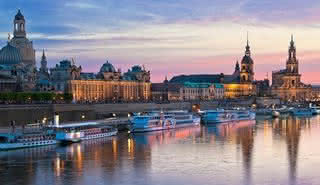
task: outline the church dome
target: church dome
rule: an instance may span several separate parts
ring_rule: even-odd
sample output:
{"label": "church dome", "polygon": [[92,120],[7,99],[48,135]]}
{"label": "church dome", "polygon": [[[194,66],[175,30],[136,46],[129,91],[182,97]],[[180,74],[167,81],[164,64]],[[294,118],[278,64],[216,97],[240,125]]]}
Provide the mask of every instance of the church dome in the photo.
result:
{"label": "church dome", "polygon": [[21,63],[22,59],[21,53],[20,53],[19,49],[13,46],[8,43],[7,45],[0,50],[0,64],[13,65]]}
{"label": "church dome", "polygon": [[242,60],[242,63],[245,64],[253,64],[253,61],[251,57],[247,55],[245,55]]}
{"label": "church dome", "polygon": [[18,12],[15,16],[15,20],[24,20],[24,16],[22,14],[20,10],[18,10]]}
{"label": "church dome", "polygon": [[142,66],[136,65],[132,67],[132,72],[142,72],[143,71],[141,67]]}
{"label": "church dome", "polygon": [[100,68],[100,72],[116,72],[116,71],[113,65],[107,61],[107,62],[103,64],[104,65]]}

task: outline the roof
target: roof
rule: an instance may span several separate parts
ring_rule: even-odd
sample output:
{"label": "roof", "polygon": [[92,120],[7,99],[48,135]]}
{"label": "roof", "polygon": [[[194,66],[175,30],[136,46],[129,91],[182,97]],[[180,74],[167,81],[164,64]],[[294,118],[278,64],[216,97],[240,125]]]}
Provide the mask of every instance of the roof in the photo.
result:
{"label": "roof", "polygon": [[[240,83],[240,77],[237,75],[233,75],[215,74],[197,74],[195,75],[181,75],[173,77],[170,81],[170,83],[183,83],[187,82],[196,83]],[[222,80],[223,78],[223,82]]]}
{"label": "roof", "polygon": [[158,91],[163,92],[161,91],[166,91],[167,87],[168,89],[168,84],[166,83],[152,83],[151,86],[151,91],[155,92]]}
{"label": "roof", "polygon": [[100,72],[116,72],[116,71],[113,65],[107,61],[106,60],[106,64],[105,62],[100,69]]}
{"label": "roof", "polygon": [[185,82],[184,85],[184,87],[191,88],[208,88],[214,84],[210,83],[197,83]]}
{"label": "roof", "polygon": [[7,45],[0,50],[0,64],[5,64],[12,65],[21,63],[22,59],[22,57],[19,49],[11,45],[12,44],[7,43]]}
{"label": "roof", "polygon": [[220,83],[221,75],[202,74],[198,74],[196,75],[181,75],[173,77],[170,81],[170,83],[183,83],[187,82],[196,83]]}
{"label": "roof", "polygon": [[24,20],[24,17],[21,12],[20,10],[20,8],[15,16],[15,20]]}
{"label": "roof", "polygon": [[66,124],[55,126],[57,125],[52,125],[49,127],[62,128],[71,128],[84,126],[97,125],[100,123],[96,122],[84,122],[82,123],[76,123]]}
{"label": "roof", "polygon": [[253,61],[250,55],[246,55],[242,58],[242,62],[240,63],[249,64],[253,64]]}
{"label": "roof", "polygon": [[82,72],[80,73],[81,79],[89,80],[90,79],[96,79],[96,74],[94,73],[90,73],[92,72],[88,73]]}

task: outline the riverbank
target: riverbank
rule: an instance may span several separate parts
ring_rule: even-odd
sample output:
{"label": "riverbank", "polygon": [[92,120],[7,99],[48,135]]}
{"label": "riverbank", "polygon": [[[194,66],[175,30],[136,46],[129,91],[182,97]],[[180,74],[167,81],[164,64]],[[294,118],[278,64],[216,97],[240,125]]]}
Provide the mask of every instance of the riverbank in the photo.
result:
{"label": "riverbank", "polygon": [[[114,114],[118,117],[124,118],[128,116],[128,113],[163,109],[164,110],[174,110],[181,109],[190,111],[195,108],[203,110],[208,109],[213,109],[218,107],[231,106],[229,107],[240,106],[245,106],[243,107],[251,106],[255,101],[252,97],[251,99],[239,100],[234,100],[212,101],[208,102],[204,101],[198,102],[182,102],[160,103],[132,103],[100,104],[28,104],[18,105],[14,104],[4,105],[5,104],[0,105],[0,127],[7,127],[10,125],[10,121],[15,120],[17,125],[28,124],[50,120],[52,119],[55,112],[59,114],[61,122],[80,121],[95,120],[107,118]],[[257,99],[255,103],[266,105],[266,104],[277,103],[274,99],[263,99],[261,100]]]}

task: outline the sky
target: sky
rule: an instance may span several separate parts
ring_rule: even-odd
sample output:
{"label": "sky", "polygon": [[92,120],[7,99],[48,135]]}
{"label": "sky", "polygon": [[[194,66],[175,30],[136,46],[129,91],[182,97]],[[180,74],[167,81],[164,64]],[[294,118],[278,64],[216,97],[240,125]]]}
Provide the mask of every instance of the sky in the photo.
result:
{"label": "sky", "polygon": [[13,18],[19,8],[26,20],[27,37],[34,42],[34,47],[37,51],[37,61],[39,66],[42,48],[46,50],[49,67],[52,67],[61,60],[74,58],[77,65],[81,65],[84,72],[97,72],[103,63],[107,60],[124,72],[134,65],[144,65],[151,73],[153,82],[162,82],[167,75],[169,79],[175,75],[186,74],[205,74],[222,73],[229,74],[234,71],[235,62],[243,58],[248,31],[252,55],[255,65],[255,79],[260,80],[271,76],[272,71],[281,69],[285,67],[291,34],[293,34],[297,49],[297,54],[300,64],[300,73],[302,73],[302,80],[307,83],[320,84],[320,76],[318,72],[320,65],[320,0],[182,0],[56,0],[52,1],[36,0],[0,0],[0,46],[4,46],[7,40],[8,34],[13,32]]}

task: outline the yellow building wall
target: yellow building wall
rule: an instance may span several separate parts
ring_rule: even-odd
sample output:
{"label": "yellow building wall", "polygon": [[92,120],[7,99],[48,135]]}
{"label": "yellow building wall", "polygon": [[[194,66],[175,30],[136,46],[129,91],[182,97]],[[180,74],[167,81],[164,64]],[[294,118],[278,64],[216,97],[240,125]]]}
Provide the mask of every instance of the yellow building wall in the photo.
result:
{"label": "yellow building wall", "polygon": [[75,101],[104,101],[108,100],[113,101],[119,100],[126,101],[143,101],[150,100],[151,94],[151,83],[147,82],[125,81],[116,81],[94,80],[69,80],[68,83],[68,93],[72,94]]}
{"label": "yellow building wall", "polygon": [[252,96],[256,95],[256,90],[255,85],[251,84],[224,84],[224,97],[227,98],[235,98],[243,96]]}

